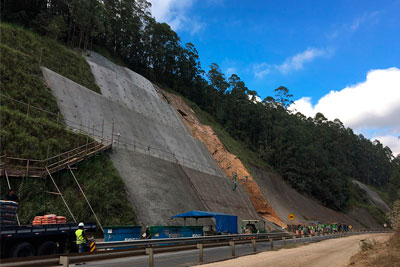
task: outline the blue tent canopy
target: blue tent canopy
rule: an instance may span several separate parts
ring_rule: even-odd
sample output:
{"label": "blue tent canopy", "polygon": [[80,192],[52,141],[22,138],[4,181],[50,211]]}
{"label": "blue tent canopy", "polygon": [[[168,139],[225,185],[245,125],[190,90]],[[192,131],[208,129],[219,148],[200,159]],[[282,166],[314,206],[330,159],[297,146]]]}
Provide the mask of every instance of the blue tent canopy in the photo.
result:
{"label": "blue tent canopy", "polygon": [[201,211],[197,211],[193,210],[188,212],[183,213],[170,217],[173,218],[215,218],[216,224],[216,231],[219,233],[228,233],[237,234],[238,232],[237,216],[224,214],[220,213]]}

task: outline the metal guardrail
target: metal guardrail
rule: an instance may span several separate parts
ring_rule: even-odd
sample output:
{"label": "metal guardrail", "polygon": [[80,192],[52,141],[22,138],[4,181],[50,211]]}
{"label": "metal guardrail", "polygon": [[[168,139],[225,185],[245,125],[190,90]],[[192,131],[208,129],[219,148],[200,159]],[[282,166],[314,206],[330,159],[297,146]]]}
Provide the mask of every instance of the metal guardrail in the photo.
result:
{"label": "metal guardrail", "polygon": [[[216,247],[231,246],[232,250],[232,256],[235,256],[235,245],[251,243],[253,248],[253,252],[257,252],[257,242],[269,242],[271,247],[274,248],[274,241],[281,240],[284,244],[291,239],[294,243],[298,242],[305,243],[305,236],[297,236],[292,233],[283,233],[249,234],[209,236],[199,237],[177,238],[128,241],[104,242],[100,242],[96,244],[96,251],[93,253],[69,254],[41,256],[27,258],[9,259],[4,259],[0,262],[2,267],[15,266],[51,266],[58,265],[69,266],[69,264],[120,258],[148,255],[150,267],[154,266],[154,253],[175,252],[198,249],[199,251],[199,262],[203,262],[204,256],[203,248]],[[391,231],[377,230],[367,230],[363,231],[358,231],[341,233],[337,233],[309,236],[309,242],[316,242],[318,237],[335,238],[346,236],[373,233],[382,233]]]}
{"label": "metal guardrail", "polygon": [[279,232],[277,233],[272,233],[250,234],[222,235],[207,236],[195,237],[171,238],[155,239],[124,241],[102,242],[96,243],[96,249],[102,249],[122,248],[127,247],[150,246],[154,246],[168,244],[177,244],[198,243],[214,241],[225,241],[249,239],[256,239],[273,237],[277,237],[281,238],[283,236],[288,237],[294,235],[286,232]]}

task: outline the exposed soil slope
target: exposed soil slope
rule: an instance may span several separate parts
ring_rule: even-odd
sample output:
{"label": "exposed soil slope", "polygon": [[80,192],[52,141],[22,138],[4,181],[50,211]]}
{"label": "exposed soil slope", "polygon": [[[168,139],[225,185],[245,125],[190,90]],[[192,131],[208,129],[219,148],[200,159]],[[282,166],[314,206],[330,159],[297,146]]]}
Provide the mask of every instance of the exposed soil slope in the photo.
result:
{"label": "exposed soil slope", "polygon": [[185,103],[181,97],[171,94],[159,89],[160,94],[165,98],[167,102],[173,106],[181,115],[184,123],[193,136],[204,143],[216,161],[219,167],[223,170],[226,175],[232,179],[232,178],[236,172],[238,176],[238,180],[244,187],[248,193],[254,207],[258,213],[266,219],[282,227],[286,227],[286,225],[281,219],[264,197],[260,187],[238,157],[228,152],[227,150],[211,127],[200,123],[192,109]]}

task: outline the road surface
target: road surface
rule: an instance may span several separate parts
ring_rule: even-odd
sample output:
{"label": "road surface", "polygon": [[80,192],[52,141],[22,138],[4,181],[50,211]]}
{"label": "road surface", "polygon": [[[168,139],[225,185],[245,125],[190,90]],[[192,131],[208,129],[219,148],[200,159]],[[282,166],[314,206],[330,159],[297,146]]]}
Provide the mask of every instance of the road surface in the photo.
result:
{"label": "road surface", "polygon": [[[318,266],[344,266],[342,265],[328,265],[335,261],[336,253],[349,259],[352,255],[358,251],[358,241],[367,237],[384,238],[389,237],[389,234],[368,234],[366,235],[358,235],[335,239],[333,235],[328,235],[310,238],[300,239],[296,239],[297,244],[315,242],[306,246],[290,249],[283,249],[278,251],[264,252],[270,250],[270,242],[265,242],[257,243],[257,251],[262,253],[254,255],[253,248],[251,244],[236,245],[236,257],[233,262],[228,259],[233,259],[231,252],[231,247],[227,246],[223,247],[209,248],[204,248],[204,263],[216,262],[214,264],[201,266]],[[155,254],[154,259],[155,267],[160,266],[166,267],[185,266],[193,266],[199,264],[199,250],[189,250],[185,251]],[[129,257],[92,262],[87,262],[84,266],[115,267],[135,266],[142,267],[149,267],[149,256],[137,256],[135,257]],[[282,247],[283,241],[274,241],[274,247]],[[290,239],[285,241],[287,245],[292,245],[294,240]],[[317,258],[327,258],[327,261],[321,260],[319,264]],[[326,255],[332,254],[334,252],[332,257]],[[290,259],[294,261],[285,261]],[[265,258],[269,260],[263,260]]]}
{"label": "road surface", "polygon": [[203,267],[212,267],[216,266],[220,267],[229,266],[253,266],[272,266],[276,267],[283,266],[328,266],[332,267],[347,266],[350,262],[350,258],[360,250],[359,242],[363,239],[374,239],[380,242],[388,239],[391,234],[367,234],[363,235],[360,235],[328,240],[291,249],[284,249],[277,251],[264,252],[254,255],[247,256],[221,262],[211,263],[213,264],[200,265]]}

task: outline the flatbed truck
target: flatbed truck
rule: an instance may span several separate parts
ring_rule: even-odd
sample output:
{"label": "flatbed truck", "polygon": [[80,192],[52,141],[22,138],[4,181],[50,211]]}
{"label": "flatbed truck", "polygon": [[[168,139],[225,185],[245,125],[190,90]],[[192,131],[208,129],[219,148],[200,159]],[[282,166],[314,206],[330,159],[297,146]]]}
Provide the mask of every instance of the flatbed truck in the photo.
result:
{"label": "flatbed truck", "polygon": [[[0,249],[1,253],[0,258],[10,258],[36,256],[47,255],[71,252],[77,252],[77,247],[75,243],[75,232],[78,228],[78,223],[67,223],[65,224],[31,225],[18,226],[0,225]],[[92,222],[86,222],[84,228],[86,232],[96,231],[96,223]]]}

